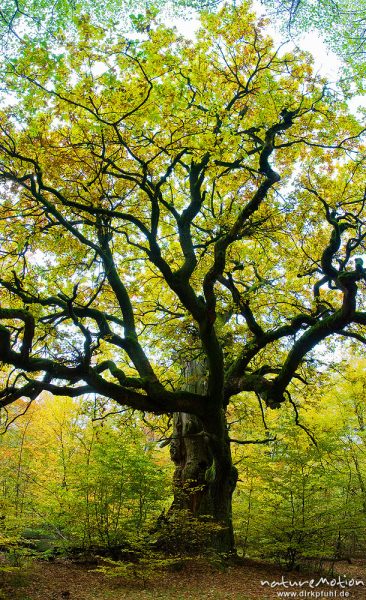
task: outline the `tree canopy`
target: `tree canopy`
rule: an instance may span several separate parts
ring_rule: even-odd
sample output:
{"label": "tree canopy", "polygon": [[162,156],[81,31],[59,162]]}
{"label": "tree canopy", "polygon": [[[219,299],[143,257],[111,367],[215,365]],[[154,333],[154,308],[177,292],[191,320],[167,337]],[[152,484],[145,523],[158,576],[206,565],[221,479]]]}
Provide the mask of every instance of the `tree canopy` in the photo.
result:
{"label": "tree canopy", "polygon": [[278,24],[282,24],[283,32],[298,33],[317,30],[329,47],[341,57],[346,65],[347,89],[353,92],[357,89],[363,89],[365,74],[365,50],[366,38],[365,34],[366,18],[366,5],[364,0],[355,3],[348,0],[325,0],[321,2],[313,2],[309,0],[262,0],[262,4],[272,10]]}
{"label": "tree canopy", "polygon": [[[0,40],[3,57],[16,54],[21,46],[31,40],[38,45],[54,40],[61,29],[69,36],[75,34],[77,20],[86,15],[94,23],[119,33],[131,30],[131,26],[141,31],[152,21],[160,10],[164,15],[188,17],[203,11],[216,12],[222,4],[217,0],[177,0],[148,2],[141,0],[107,0],[102,3],[98,0],[57,0],[51,3],[47,0],[4,0],[0,10]],[[316,30],[331,49],[342,58],[346,66],[345,73],[347,83],[343,89],[353,92],[362,90],[365,73],[365,62],[364,58],[366,10],[365,1],[361,0],[356,5],[348,0],[325,0],[321,2],[313,2],[309,0],[260,0],[260,4],[264,6],[270,19],[274,19],[276,27],[282,29],[283,35],[287,38],[289,33],[296,38],[299,33]],[[238,6],[234,0],[232,6]]]}
{"label": "tree canopy", "polygon": [[69,34],[75,32],[74,26],[76,21],[81,17],[87,15],[93,23],[105,27],[112,27],[114,31],[125,32],[131,29],[131,24],[138,24],[146,18],[152,18],[158,11],[162,11],[166,14],[183,15],[191,14],[195,10],[212,10],[219,4],[216,0],[179,0],[147,2],[143,0],[107,0],[103,2],[99,0],[56,0],[52,3],[47,0],[4,0],[0,9],[0,38],[2,50],[9,54],[16,52],[22,43],[27,43],[31,40],[37,44],[41,44],[56,38],[58,32],[62,29]]}
{"label": "tree canopy", "polygon": [[275,407],[284,401],[284,393],[311,349],[331,334],[360,335],[349,326],[365,324],[365,312],[356,309],[357,283],[364,278],[363,270],[352,268],[351,255],[364,252],[361,128],[319,77],[312,75],[309,57],[280,56],[248,13],[227,8],[218,16],[206,16],[195,46],[163,27],[151,30],[146,41],[119,40],[110,43],[97,27],[82,19],[77,46],[65,44],[63,53],[53,54],[52,47],[24,52],[8,72],[7,89],[18,98],[16,105],[3,109],[1,114],[2,256],[1,361],[15,368],[2,391],[3,406],[24,394],[31,397],[43,390],[78,395],[92,390],[129,406],[158,413],[182,410],[200,415],[207,407],[205,398],[167,384],[178,362],[177,355],[201,346],[208,359],[208,393],[220,402],[243,390],[254,390]]}

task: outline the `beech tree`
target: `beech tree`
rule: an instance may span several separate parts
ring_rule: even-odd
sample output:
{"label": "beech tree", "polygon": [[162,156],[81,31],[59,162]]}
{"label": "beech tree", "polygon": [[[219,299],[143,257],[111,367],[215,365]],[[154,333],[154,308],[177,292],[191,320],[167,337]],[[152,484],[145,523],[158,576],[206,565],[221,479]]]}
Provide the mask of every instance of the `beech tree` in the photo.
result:
{"label": "beech tree", "polygon": [[234,549],[230,502],[238,478],[229,445],[252,441],[231,439],[229,421],[235,410],[235,397],[243,391],[255,393],[261,405],[276,408],[289,401],[299,417],[290,389],[306,385],[307,367],[314,349],[332,336],[344,336],[362,343],[366,317],[359,291],[365,278],[360,256],[364,251],[364,160],[361,127],[323,80],[312,72],[310,55],[280,54],[244,3],[239,9],[226,7],[217,15],[205,15],[196,42],[187,41],[165,26],[153,26],[138,40],[110,35],[82,17],[72,44],[61,32],[49,46],[31,43],[7,65],[6,91],[1,112],[0,166],[1,198],[0,357],[3,377],[0,404],[3,409],[21,398],[35,399],[43,391],[75,397],[93,393],[129,408],[157,415],[176,415],[171,452],[176,465],[174,508],[187,508],[196,516],[206,515],[222,526],[213,543],[224,552]]}

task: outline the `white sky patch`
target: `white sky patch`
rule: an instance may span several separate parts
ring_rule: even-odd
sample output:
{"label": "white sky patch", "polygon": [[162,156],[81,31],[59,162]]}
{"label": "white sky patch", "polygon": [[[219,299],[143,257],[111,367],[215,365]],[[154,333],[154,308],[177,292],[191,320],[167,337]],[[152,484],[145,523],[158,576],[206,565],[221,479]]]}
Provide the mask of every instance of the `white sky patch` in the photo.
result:
{"label": "white sky patch", "polygon": [[[366,108],[366,97],[361,95],[354,95],[348,102],[348,106],[351,112],[360,118],[364,118],[365,116],[364,111]],[[363,108],[363,112],[361,112],[362,110]]]}
{"label": "white sky patch", "polygon": [[108,66],[105,62],[99,61],[95,61],[91,66],[91,72],[93,76],[94,77],[98,77],[108,71]]}
{"label": "white sky patch", "polygon": [[176,27],[179,33],[185,37],[195,42],[195,35],[198,29],[199,29],[200,23],[198,18],[193,18],[193,17],[189,19],[185,18],[176,17],[171,19],[170,24]]}

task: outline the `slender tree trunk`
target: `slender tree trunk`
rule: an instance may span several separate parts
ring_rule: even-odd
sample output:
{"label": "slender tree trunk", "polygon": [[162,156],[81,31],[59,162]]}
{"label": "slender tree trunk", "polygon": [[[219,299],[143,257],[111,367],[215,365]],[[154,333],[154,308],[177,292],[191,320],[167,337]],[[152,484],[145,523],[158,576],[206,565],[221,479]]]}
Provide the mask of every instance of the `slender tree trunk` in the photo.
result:
{"label": "slender tree trunk", "polygon": [[[237,477],[237,471],[232,462],[227,430],[226,418],[223,410],[220,408],[210,414],[202,421],[196,417],[185,413],[178,413],[174,415],[173,424],[173,433],[170,450],[172,459],[175,465],[174,482],[174,498],[170,511],[170,515],[179,510],[188,511],[193,516],[213,524],[212,533],[210,537],[212,546],[218,551],[230,553],[234,551],[234,540],[232,522],[232,495],[236,485]],[[192,361],[187,367],[186,373],[187,389],[200,393],[205,393],[204,370],[204,365],[196,361]]]}

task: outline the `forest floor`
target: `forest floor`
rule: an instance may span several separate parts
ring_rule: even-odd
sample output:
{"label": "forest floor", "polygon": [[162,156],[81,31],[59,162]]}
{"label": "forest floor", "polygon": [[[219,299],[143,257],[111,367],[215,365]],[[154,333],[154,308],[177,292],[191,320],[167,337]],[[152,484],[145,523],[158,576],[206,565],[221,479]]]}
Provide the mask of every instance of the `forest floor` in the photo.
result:
{"label": "forest floor", "polygon": [[[364,600],[366,596],[366,560],[355,560],[351,563],[337,563],[334,576],[322,575],[307,572],[287,572],[267,563],[246,560],[240,564],[221,570],[200,561],[192,561],[179,571],[152,574],[147,581],[135,580],[128,580],[122,577],[109,577],[84,565],[77,565],[65,560],[57,560],[53,562],[34,562],[16,573],[0,573],[0,600],[247,600],[271,600],[281,598],[331,598],[357,600]],[[326,578],[328,582],[319,583],[320,577]],[[267,580],[274,588],[262,583]]]}

